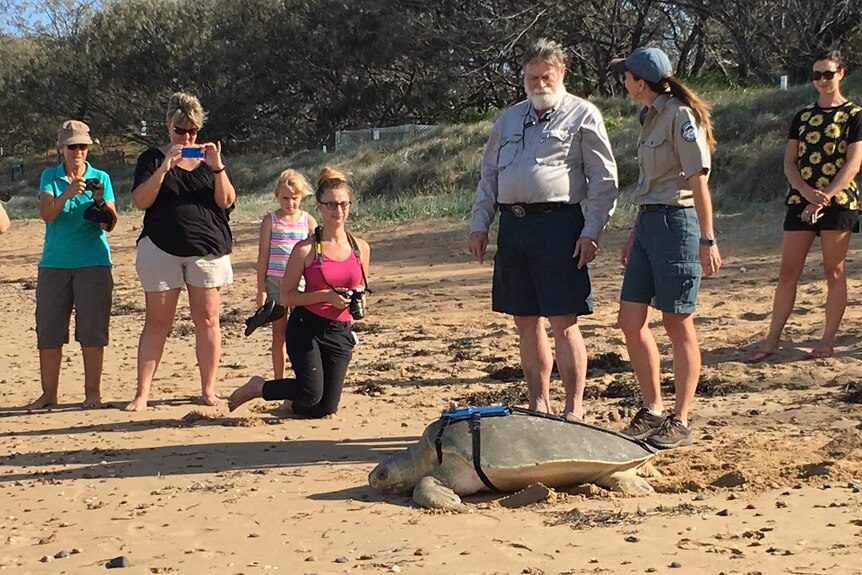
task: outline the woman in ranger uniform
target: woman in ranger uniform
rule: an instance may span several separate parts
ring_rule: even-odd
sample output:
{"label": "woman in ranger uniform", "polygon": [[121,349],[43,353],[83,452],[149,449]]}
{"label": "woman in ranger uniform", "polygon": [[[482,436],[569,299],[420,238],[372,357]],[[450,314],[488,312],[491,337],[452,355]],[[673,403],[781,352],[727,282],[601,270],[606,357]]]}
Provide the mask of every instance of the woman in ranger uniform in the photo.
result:
{"label": "woman in ranger uniform", "polygon": [[854,179],[862,162],[862,109],[842,95],[839,84],[845,73],[845,66],[838,51],[825,51],[814,60],[812,78],[819,95],[818,102],[807,106],[795,115],[791,124],[784,159],[784,171],[791,188],[787,196],[781,264],[773,303],[771,323],[767,337],[747,359],[747,363],[758,363],[772,356],[779,348],[781,334],[794,306],[797,287],[807,255],[815,237],[819,234],[827,289],[823,335],[814,348],[806,355],[806,359],[830,358],[834,352],[834,342],[847,302],[845,260],[851,234],[859,230],[859,192]]}
{"label": "woman in ranger uniform", "polygon": [[[722,264],[713,228],[712,206],[708,183],[711,151],[714,145],[709,108],[695,92],[675,78],[667,55],[659,49],[640,47],[624,58],[611,62],[611,69],[624,74],[625,87],[634,101],[644,106],[640,116],[642,127],[638,143],[639,179],[633,198],[639,209],[636,224],[620,256],[625,269],[618,320],[643,398],[643,404],[623,433],[645,440],[657,448],[671,448],[692,443],[688,415],[700,376],[701,360],[693,319],[701,276],[715,274]],[[658,348],[649,327],[649,305],[662,311],[662,321],[672,346],[676,398],[673,413],[664,414],[660,388],[660,364]]]}

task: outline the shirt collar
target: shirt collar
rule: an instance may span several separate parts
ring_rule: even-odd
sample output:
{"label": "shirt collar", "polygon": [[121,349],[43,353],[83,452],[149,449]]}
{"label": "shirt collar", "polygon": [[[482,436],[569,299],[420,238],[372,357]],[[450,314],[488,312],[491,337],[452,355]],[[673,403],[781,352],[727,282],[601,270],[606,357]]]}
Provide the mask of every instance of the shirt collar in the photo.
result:
{"label": "shirt collar", "polygon": [[540,117],[536,112],[529,98],[525,101],[526,107],[526,112],[524,115],[524,124],[534,124],[548,122],[552,119],[557,112],[563,110],[568,100],[567,96],[568,92],[564,91],[563,95],[559,103],[555,106],[545,111]]}
{"label": "shirt collar", "polygon": [[657,112],[661,113],[669,100],[671,98],[671,94],[665,93],[657,96],[653,102],[651,107],[656,109]]}
{"label": "shirt collar", "polygon": [[[55,179],[64,180],[65,182],[66,176],[64,162],[60,162],[57,166],[55,170]],[[85,161],[85,168],[84,172],[83,177],[86,178],[90,175],[92,168],[89,162]]]}

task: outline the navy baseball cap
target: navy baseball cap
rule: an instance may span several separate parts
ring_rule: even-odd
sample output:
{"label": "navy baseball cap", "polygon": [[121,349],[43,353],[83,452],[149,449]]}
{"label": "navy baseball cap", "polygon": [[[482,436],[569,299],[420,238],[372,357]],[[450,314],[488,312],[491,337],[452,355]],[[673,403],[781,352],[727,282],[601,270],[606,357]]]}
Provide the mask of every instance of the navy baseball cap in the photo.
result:
{"label": "navy baseball cap", "polygon": [[614,72],[622,73],[628,71],[634,75],[649,82],[658,83],[663,79],[673,75],[673,69],[667,55],[661,49],[649,47],[638,47],[626,57],[612,60],[609,67]]}

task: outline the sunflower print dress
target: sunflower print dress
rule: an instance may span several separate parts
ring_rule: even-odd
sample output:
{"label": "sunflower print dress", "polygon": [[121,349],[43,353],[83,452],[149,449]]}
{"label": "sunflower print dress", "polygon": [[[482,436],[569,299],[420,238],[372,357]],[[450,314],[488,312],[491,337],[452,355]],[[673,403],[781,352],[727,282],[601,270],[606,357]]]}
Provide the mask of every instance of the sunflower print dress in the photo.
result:
{"label": "sunflower print dress", "polygon": [[[797,113],[791,124],[787,139],[798,141],[798,166],[802,177],[812,188],[823,190],[831,181],[845,163],[847,146],[862,139],[862,107],[848,101],[840,106],[825,108],[812,104]],[[862,207],[856,182],[852,181],[832,198],[831,205],[845,209],[859,211]],[[808,204],[799,191],[791,188],[785,201],[785,205]]]}

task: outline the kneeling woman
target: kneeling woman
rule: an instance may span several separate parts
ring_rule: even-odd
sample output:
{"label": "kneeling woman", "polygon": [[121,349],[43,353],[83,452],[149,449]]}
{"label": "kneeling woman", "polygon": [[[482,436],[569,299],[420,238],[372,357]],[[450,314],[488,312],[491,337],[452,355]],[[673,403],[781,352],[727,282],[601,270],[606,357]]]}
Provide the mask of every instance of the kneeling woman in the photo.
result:
{"label": "kneeling woman", "polygon": [[[295,377],[267,381],[256,375],[229,397],[229,407],[232,411],[249,400],[260,397],[266,400],[288,400],[292,402],[292,411],[297,415],[318,418],[333,414],[337,411],[345,378],[355,342],[351,327],[350,298],[342,294],[346,291],[365,287],[365,278],[370,262],[370,246],[363,240],[355,237],[355,248],[345,228],[351,202],[352,191],[343,174],[331,167],[325,167],[320,174],[316,191],[317,208],[322,217],[322,228],[319,239],[316,233],[295,245],[289,259],[281,287],[281,297],[283,306],[295,308],[289,318],[286,333],[287,350]],[[300,279],[305,276],[305,291],[299,291]]]}

